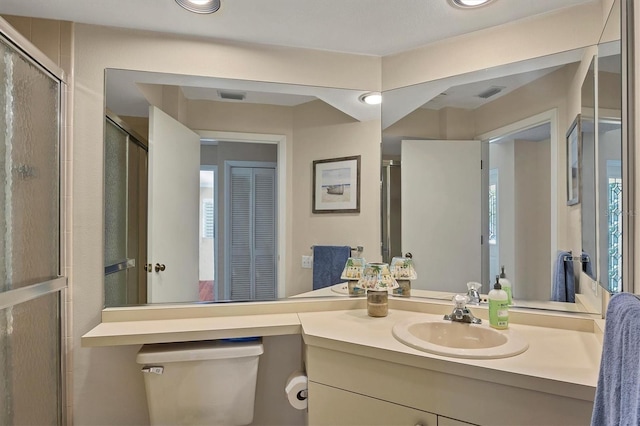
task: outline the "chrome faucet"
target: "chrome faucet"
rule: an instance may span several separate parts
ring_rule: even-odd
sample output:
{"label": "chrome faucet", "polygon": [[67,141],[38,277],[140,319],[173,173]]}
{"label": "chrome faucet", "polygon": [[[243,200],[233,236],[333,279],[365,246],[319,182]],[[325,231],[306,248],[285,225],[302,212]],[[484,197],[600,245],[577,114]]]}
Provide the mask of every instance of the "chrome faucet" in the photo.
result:
{"label": "chrome faucet", "polygon": [[475,282],[468,282],[467,285],[468,290],[467,295],[469,304],[479,305],[480,303],[480,295],[479,290],[482,286],[482,284]]}
{"label": "chrome faucet", "polygon": [[474,324],[481,324],[481,319],[475,317],[471,312],[466,306],[466,304],[469,300],[467,296],[460,294],[456,294],[453,299],[455,306],[451,314],[444,315],[444,319],[450,321],[467,323]]}

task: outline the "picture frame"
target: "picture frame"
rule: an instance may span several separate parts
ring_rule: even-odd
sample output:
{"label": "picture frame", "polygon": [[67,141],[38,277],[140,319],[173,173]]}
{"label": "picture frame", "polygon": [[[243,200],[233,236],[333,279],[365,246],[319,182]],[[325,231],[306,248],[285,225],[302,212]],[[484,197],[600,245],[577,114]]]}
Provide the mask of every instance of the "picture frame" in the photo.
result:
{"label": "picture frame", "polygon": [[360,213],[360,205],[361,155],[356,156],[344,157],[313,161],[312,213],[316,214],[325,213]]}
{"label": "picture frame", "polygon": [[569,128],[566,135],[567,170],[567,205],[577,205],[580,201],[580,186],[581,172],[580,168],[581,158],[581,141],[582,137],[581,124],[581,115],[578,114]]}

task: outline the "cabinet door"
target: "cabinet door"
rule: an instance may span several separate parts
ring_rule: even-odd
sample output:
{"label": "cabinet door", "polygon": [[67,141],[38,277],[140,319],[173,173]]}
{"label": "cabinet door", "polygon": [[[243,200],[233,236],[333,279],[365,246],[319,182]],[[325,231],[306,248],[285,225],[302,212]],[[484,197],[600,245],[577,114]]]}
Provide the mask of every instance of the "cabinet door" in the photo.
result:
{"label": "cabinet door", "polygon": [[309,425],[316,426],[326,425],[331,426],[389,426],[393,425],[422,426],[437,426],[437,415],[392,403],[316,383],[309,382]]}
{"label": "cabinet door", "polygon": [[473,426],[473,424],[449,418],[448,417],[438,416],[438,426]]}

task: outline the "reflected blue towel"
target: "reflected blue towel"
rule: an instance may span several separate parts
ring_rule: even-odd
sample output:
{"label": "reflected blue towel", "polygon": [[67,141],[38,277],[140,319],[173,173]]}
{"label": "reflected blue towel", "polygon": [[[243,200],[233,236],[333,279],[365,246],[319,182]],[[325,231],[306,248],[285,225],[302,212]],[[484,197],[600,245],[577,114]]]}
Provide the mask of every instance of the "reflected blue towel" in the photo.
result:
{"label": "reflected blue towel", "polygon": [[603,344],[603,351],[591,422],[592,426],[614,426],[622,425],[635,426],[640,425],[640,300],[634,295],[630,293],[620,293],[612,297],[608,306]]}
{"label": "reflected blue towel", "polygon": [[343,282],[340,277],[347,260],[350,256],[351,252],[350,246],[314,246],[313,251],[313,290],[315,290]]}
{"label": "reflected blue towel", "polygon": [[575,282],[573,264],[571,252],[559,251],[555,262],[554,269],[551,300],[554,301],[575,303]]}
{"label": "reflected blue towel", "polygon": [[593,270],[590,255],[583,251],[581,256],[582,270],[586,274],[590,277],[595,280],[596,278],[594,273]]}

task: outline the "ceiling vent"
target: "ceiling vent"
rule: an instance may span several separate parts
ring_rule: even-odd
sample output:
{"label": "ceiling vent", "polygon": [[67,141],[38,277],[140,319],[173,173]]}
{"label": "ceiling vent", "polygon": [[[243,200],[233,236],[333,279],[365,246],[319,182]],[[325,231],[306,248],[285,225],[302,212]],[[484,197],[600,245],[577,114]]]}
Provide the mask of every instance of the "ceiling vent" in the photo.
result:
{"label": "ceiling vent", "polygon": [[506,87],[502,86],[493,86],[476,95],[476,96],[483,99],[487,99],[501,92]]}
{"label": "ceiling vent", "polygon": [[221,99],[230,100],[241,101],[245,100],[246,96],[246,93],[244,92],[221,91],[218,91],[218,94]]}

